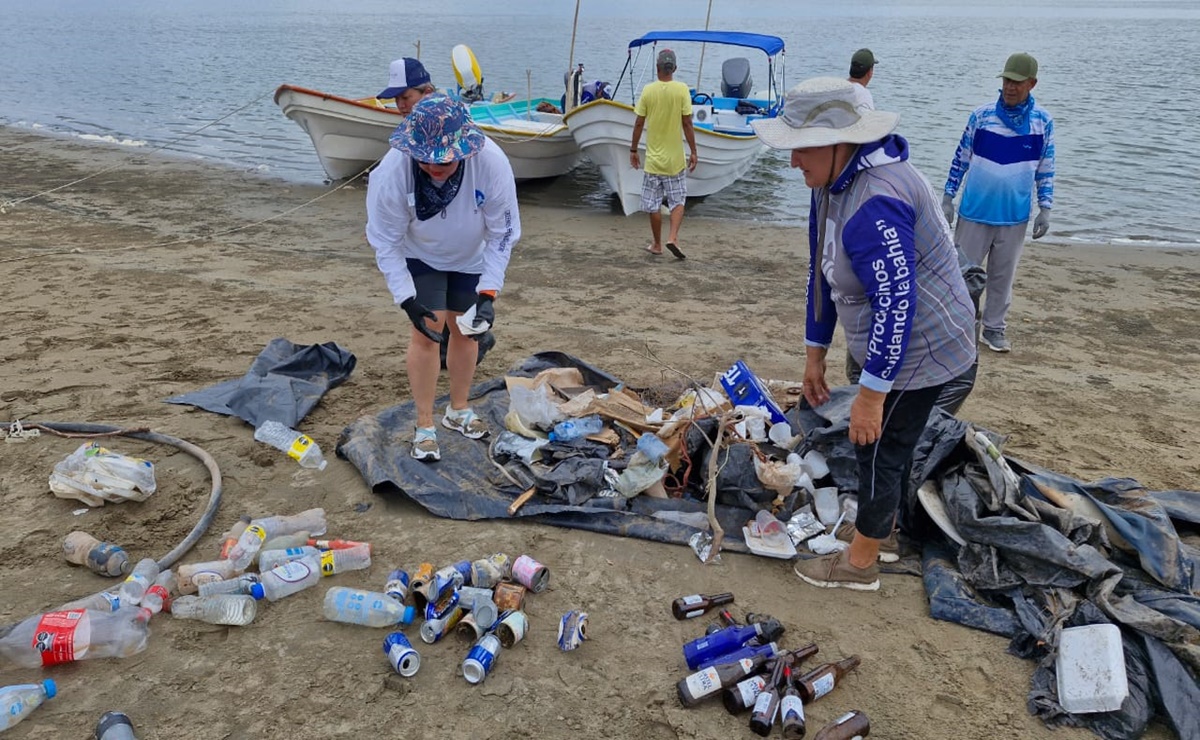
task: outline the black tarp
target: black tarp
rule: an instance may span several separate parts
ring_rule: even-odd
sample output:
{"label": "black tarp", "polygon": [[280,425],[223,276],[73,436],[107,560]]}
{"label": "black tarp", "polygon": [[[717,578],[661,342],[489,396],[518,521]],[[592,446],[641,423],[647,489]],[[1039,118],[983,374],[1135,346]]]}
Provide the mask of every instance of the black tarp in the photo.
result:
{"label": "black tarp", "polygon": [[356,359],[352,353],[332,342],[309,345],[298,345],[284,338],[277,338],[270,341],[255,359],[247,373],[240,378],[167,399],[167,403],[191,405],[220,414],[236,416],[256,427],[271,419],[294,429],[324,394],[347,379],[355,367]]}

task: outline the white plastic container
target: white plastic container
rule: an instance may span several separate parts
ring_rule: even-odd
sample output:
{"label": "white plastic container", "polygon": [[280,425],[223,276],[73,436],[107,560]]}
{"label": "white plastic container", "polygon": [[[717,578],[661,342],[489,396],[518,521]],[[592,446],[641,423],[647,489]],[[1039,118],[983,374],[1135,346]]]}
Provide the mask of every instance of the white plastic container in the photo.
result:
{"label": "white plastic container", "polygon": [[1056,665],[1059,702],[1066,711],[1077,714],[1119,710],[1129,692],[1120,629],[1114,624],[1099,624],[1064,629],[1061,634]]}
{"label": "white plastic container", "polygon": [[838,496],[838,489],[834,487],[817,488],[813,493],[814,508],[818,518],[823,524],[830,525],[835,523],[839,517],[840,511]]}

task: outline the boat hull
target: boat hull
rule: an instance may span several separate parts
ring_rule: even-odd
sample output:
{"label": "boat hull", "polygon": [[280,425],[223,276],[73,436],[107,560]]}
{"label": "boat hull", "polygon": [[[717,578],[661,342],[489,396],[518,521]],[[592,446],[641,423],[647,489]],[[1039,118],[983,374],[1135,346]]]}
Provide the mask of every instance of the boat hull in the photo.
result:
{"label": "boat hull", "polygon": [[[309,136],[323,168],[332,181],[353,177],[372,167],[388,150],[388,139],[402,119],[396,110],[312,90],[282,84],[276,91],[275,100],[285,115],[299,125]],[[560,116],[534,112],[527,121],[516,117],[524,111],[514,104],[471,106],[473,118],[482,130],[499,145],[508,157],[516,180],[534,179],[559,176],[568,172],[578,164],[582,154]],[[501,112],[490,110],[498,107],[506,108]]]}
{"label": "boat hull", "polygon": [[[629,157],[633,126],[636,118],[632,106],[609,100],[597,100],[576,108],[565,115],[564,120],[579,147],[598,167],[609,188],[618,195],[625,215],[640,211],[643,172],[630,166]],[[744,176],[766,147],[754,136],[727,134],[695,127],[698,165],[687,177],[688,197],[701,197],[718,192]],[[644,162],[644,140],[642,158]]]}

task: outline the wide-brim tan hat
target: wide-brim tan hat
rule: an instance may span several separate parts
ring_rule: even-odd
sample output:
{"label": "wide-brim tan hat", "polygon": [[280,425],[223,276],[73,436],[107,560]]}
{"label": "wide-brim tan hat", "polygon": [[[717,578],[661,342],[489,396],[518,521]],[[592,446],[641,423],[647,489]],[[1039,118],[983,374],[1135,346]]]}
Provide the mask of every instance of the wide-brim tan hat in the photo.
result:
{"label": "wide-brim tan hat", "polygon": [[789,150],[827,146],[841,143],[862,144],[879,140],[893,131],[898,123],[900,114],[855,107],[854,83],[840,78],[820,77],[802,81],[785,93],[782,110],[777,117],[751,121],[751,126],[760,140],[772,149]]}

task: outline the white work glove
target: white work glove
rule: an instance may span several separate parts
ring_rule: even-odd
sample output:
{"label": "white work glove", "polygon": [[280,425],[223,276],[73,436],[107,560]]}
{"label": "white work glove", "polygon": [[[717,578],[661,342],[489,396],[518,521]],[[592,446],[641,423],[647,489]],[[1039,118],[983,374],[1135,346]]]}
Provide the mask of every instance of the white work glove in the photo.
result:
{"label": "white work glove", "polygon": [[953,201],[953,196],[944,193],[942,201],[942,208],[948,225],[952,226],[954,221],[955,213],[955,209]]}
{"label": "white work glove", "polygon": [[1035,219],[1032,234],[1032,238],[1036,240],[1045,235],[1048,231],[1050,223],[1050,208],[1040,208],[1038,215]]}

